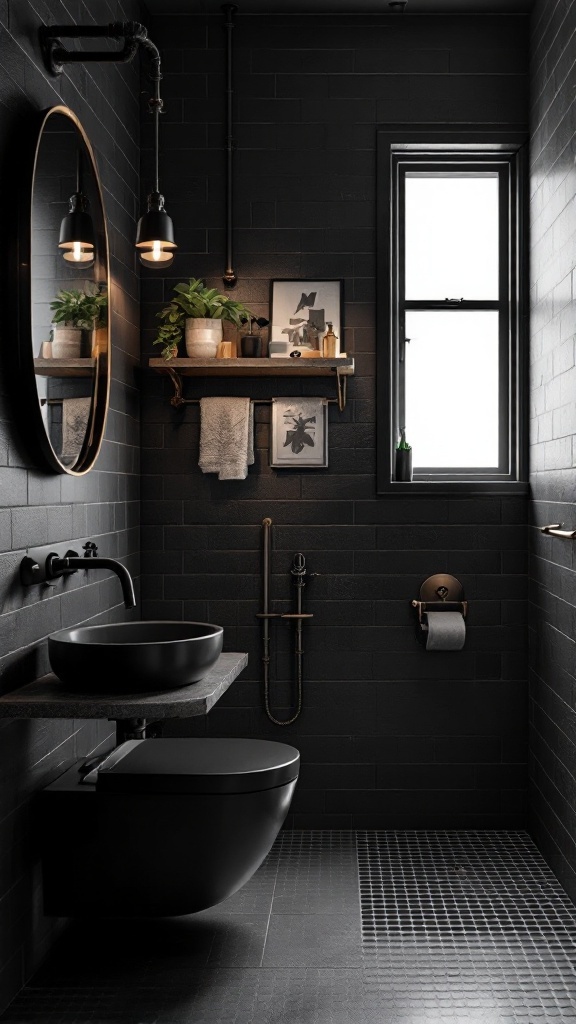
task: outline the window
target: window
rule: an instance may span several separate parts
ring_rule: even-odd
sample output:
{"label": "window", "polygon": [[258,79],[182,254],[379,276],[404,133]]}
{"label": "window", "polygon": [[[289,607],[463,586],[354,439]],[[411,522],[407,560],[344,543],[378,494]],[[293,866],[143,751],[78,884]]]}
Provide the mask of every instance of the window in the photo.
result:
{"label": "window", "polygon": [[[379,132],[379,174],[380,208],[378,278],[381,282],[378,339],[379,382],[378,409],[379,493],[453,491],[507,492],[519,489],[524,474],[523,439],[521,334],[524,293],[520,262],[523,249],[522,222],[522,191],[525,136],[516,133],[499,141],[498,136],[424,130]],[[413,482],[394,481],[394,449],[403,428],[412,447]]]}

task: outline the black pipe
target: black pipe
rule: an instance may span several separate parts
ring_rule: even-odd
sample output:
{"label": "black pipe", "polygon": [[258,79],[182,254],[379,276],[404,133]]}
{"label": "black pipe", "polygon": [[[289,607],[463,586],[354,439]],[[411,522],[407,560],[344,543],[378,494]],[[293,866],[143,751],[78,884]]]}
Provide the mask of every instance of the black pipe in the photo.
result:
{"label": "black pipe", "polygon": [[[42,26],[39,30],[40,41],[46,64],[53,75],[62,74],[64,64],[78,62],[84,63],[99,62],[113,62],[126,63],[133,59],[140,45],[147,50],[154,67],[150,77],[155,81],[160,81],[160,56],[157,48],[148,37],[146,26],[138,22],[117,22],[99,26],[57,25]],[[102,38],[124,40],[124,44],[121,50],[91,51],[66,50],[61,44],[60,38]]]}
{"label": "black pipe", "polygon": [[233,288],[237,282],[237,277],[233,267],[233,155],[234,149],[233,126],[233,59],[232,34],[234,26],[233,15],[238,8],[236,4],[223,4],[222,9],[226,16],[225,24],[226,36],[226,197],[226,267],[223,277],[224,284]]}

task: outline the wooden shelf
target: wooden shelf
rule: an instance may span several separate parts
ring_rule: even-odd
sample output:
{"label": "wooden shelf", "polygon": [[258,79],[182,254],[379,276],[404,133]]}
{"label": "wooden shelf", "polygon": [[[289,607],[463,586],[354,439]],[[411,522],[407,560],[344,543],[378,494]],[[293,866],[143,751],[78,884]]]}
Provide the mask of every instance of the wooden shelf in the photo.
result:
{"label": "wooden shelf", "polygon": [[264,358],[197,359],[191,358],[177,358],[167,361],[161,358],[151,358],[148,366],[158,372],[166,372],[171,370],[183,376],[206,376],[247,377],[270,376],[274,377],[295,376],[303,377],[314,376],[331,376],[337,372],[341,375],[350,376],[354,374],[354,361],[353,357],[331,358]]}
{"label": "wooden shelf", "polygon": [[64,378],[74,378],[85,377],[90,378],[94,376],[96,365],[96,358],[90,358],[58,359],[52,358],[46,359],[36,358],[34,361],[34,366],[35,374],[40,376]]}

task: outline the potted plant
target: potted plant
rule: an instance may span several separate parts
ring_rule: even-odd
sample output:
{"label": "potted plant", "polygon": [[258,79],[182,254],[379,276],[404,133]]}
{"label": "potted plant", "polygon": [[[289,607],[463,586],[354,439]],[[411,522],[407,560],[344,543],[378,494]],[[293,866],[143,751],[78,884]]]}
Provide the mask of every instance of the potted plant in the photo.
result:
{"label": "potted plant", "polygon": [[177,355],[179,342],[185,333],[187,355],[192,358],[210,358],[215,357],[222,335],[222,322],[229,322],[238,327],[249,320],[252,315],[249,309],[241,303],[237,302],[218,292],[216,288],[208,289],[200,279],[192,279],[187,283],[180,283],[174,286],[175,298],[156,315],[163,323],[153,344],[162,346],[162,355],[165,360],[170,360]]}
{"label": "potted plant", "polygon": [[51,304],[53,329],[52,336],[52,357],[61,359],[76,358],[82,356],[84,334],[106,325],[108,294],[98,291],[92,293],[78,290],[61,290]]}
{"label": "potted plant", "polygon": [[243,357],[259,358],[262,354],[262,341],[261,336],[256,332],[269,325],[269,320],[262,317],[255,317],[251,314],[248,319],[249,328],[248,333],[240,337],[240,352]]}

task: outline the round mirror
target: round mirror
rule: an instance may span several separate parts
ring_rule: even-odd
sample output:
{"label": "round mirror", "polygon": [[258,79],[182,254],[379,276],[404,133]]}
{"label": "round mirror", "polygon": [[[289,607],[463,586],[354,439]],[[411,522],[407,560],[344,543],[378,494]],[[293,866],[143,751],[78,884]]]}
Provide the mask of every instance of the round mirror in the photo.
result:
{"label": "round mirror", "polygon": [[99,179],[91,145],[77,117],[65,106],[54,106],[43,115],[32,159],[31,192],[21,211],[19,238],[19,292],[18,343],[20,386],[24,401],[18,400],[27,436],[53,470],[74,475],[83,475],[93,466],[101,446],[108,407],[110,374],[109,279],[107,234]]}

